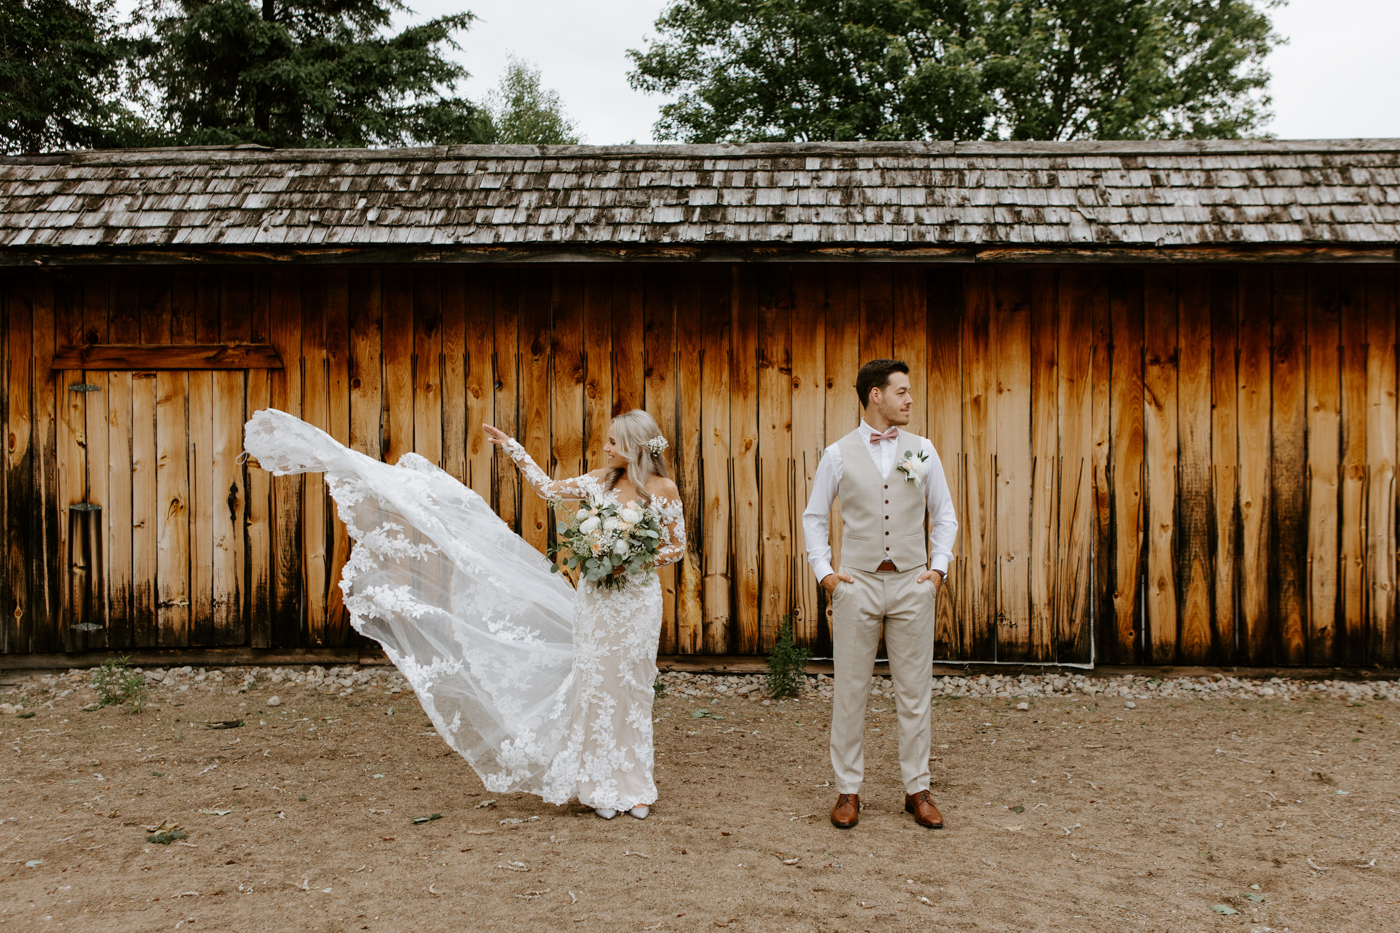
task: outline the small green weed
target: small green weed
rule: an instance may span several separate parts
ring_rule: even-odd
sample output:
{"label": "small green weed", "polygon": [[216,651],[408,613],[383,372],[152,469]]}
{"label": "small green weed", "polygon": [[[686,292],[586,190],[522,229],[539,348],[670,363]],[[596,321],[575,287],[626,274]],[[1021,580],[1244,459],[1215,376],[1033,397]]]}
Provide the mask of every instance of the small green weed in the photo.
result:
{"label": "small green weed", "polygon": [[765,681],[767,691],[772,698],[797,696],[805,678],[805,669],[810,657],[810,651],[795,644],[790,615],[783,616],[783,623],[778,633],[778,638],[768,658],[768,671]]}
{"label": "small green weed", "polygon": [[145,678],[140,674],[129,670],[129,656],[110,657],[98,668],[93,678],[93,685],[98,693],[98,701],[101,706],[121,706],[131,713],[138,713],[143,710],[148,700]]}

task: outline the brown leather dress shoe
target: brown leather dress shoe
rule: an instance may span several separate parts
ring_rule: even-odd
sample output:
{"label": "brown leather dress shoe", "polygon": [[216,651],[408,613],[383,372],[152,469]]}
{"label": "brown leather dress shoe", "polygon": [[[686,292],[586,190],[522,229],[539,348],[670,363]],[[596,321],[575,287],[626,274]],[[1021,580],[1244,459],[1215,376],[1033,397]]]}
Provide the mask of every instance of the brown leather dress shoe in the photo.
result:
{"label": "brown leather dress shoe", "polygon": [[920,825],[931,828],[943,828],[943,819],[928,790],[924,790],[914,794],[906,794],[905,810],[913,815],[915,820]]}
{"label": "brown leather dress shoe", "polygon": [[838,828],[850,828],[856,825],[859,819],[859,799],[857,794],[840,794],[837,802],[831,813],[831,823]]}

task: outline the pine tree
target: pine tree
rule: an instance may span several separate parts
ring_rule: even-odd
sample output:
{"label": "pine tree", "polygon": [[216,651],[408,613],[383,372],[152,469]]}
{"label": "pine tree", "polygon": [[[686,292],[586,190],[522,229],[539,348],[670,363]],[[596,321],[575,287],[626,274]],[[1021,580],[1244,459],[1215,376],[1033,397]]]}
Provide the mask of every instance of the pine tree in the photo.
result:
{"label": "pine tree", "polygon": [[490,137],[489,119],[483,110],[455,93],[457,84],[469,75],[445,54],[458,47],[453,37],[469,28],[475,18],[469,11],[441,17],[389,34],[390,17],[407,9],[399,0],[149,0],[139,15],[134,64],[138,88],[152,117],[156,139],[178,145],[255,143],[276,147],[357,147],[476,142]]}
{"label": "pine tree", "polygon": [[0,113],[0,152],[31,152],[60,148],[79,148],[122,145],[140,137],[140,120],[121,105],[114,92],[119,85],[120,47],[115,34],[110,0],[0,0]]}

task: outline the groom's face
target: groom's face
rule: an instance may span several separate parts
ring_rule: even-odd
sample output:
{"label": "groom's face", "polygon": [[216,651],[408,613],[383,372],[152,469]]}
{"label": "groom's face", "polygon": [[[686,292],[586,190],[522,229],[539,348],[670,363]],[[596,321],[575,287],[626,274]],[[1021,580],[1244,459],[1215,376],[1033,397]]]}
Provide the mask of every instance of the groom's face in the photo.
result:
{"label": "groom's face", "polygon": [[910,391],[910,381],[908,375],[898,372],[890,373],[887,384],[883,387],[872,388],[870,392],[870,408],[877,413],[890,425],[901,426],[910,423],[913,398]]}

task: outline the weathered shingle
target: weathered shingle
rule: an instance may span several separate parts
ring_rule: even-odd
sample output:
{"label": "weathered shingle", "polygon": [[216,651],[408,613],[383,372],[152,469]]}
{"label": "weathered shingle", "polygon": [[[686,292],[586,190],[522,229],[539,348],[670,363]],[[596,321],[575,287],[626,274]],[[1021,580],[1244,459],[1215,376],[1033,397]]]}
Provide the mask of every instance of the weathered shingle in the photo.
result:
{"label": "weathered shingle", "polygon": [[0,158],[0,247],[249,247],[426,244],[574,246],[620,244],[944,244],[1162,246],[1252,243],[1395,246],[1400,225],[1400,140],[1317,141],[769,144],[741,146],[483,147],[389,150],[162,149]]}

